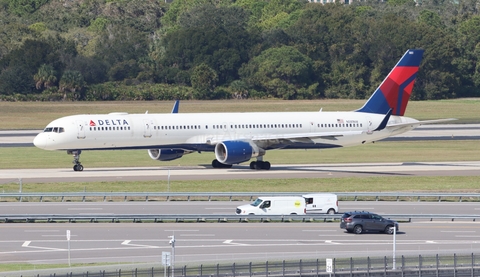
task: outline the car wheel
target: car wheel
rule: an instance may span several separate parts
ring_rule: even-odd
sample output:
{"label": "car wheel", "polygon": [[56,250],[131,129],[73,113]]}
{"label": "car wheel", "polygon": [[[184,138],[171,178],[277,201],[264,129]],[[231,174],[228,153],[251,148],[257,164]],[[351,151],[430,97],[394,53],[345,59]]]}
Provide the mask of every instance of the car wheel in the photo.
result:
{"label": "car wheel", "polygon": [[393,234],[394,232],[393,226],[390,225],[386,227],[384,231],[386,234]]}
{"label": "car wheel", "polygon": [[335,210],[333,209],[329,209],[327,213],[327,214],[332,215],[336,214],[335,213]]}
{"label": "car wheel", "polygon": [[353,230],[355,234],[359,234],[363,233],[363,227],[360,225],[356,225]]}

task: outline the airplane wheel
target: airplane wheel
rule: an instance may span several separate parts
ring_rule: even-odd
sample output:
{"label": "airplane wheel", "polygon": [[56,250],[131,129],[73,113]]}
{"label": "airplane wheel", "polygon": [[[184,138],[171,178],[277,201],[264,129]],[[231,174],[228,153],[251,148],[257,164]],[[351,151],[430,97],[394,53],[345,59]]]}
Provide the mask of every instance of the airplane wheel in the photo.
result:
{"label": "airplane wheel", "polygon": [[230,164],[225,164],[221,163],[217,160],[216,159],[212,161],[212,167],[215,168],[230,168],[233,166]]}
{"label": "airplane wheel", "polygon": [[256,162],[252,161],[250,164],[250,169],[255,169],[256,165]]}
{"label": "airplane wheel", "polygon": [[80,164],[76,164],[78,165],[74,165],[73,169],[75,170],[73,171],[83,171],[84,167]]}
{"label": "airplane wheel", "polygon": [[[269,170],[271,166],[272,165],[268,162],[258,161],[250,163],[250,167],[251,169],[264,170]],[[252,167],[252,163],[254,163],[253,168]]]}
{"label": "airplane wheel", "polygon": [[219,164],[218,159],[217,161],[216,159],[212,161],[212,167],[215,168],[219,168]]}

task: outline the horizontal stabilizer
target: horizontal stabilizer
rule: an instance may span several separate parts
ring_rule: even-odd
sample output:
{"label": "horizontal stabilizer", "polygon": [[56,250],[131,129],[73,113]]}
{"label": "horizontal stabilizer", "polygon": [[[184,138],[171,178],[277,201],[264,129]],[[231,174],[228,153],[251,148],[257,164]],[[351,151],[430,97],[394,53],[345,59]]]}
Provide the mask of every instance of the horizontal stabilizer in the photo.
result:
{"label": "horizontal stabilizer", "polygon": [[401,123],[389,125],[385,128],[395,128],[407,126],[417,127],[423,125],[439,123],[457,120],[458,119],[453,118],[450,118],[446,119],[440,119],[430,120],[411,122],[405,123]]}

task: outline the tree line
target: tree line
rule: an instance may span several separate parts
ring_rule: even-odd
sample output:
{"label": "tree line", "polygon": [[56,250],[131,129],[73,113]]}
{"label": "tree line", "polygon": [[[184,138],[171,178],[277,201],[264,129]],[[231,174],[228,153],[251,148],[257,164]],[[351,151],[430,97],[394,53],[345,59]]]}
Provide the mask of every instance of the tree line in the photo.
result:
{"label": "tree line", "polygon": [[259,98],[304,99],[335,98],[364,99],[372,93],[408,48],[423,48],[425,52],[412,98],[418,100],[480,96],[480,0],[425,0],[351,1],[350,5],[338,3],[311,3],[301,0],[174,0],[170,3],[156,0],[0,0],[0,100],[8,101],[103,100],[149,100]]}

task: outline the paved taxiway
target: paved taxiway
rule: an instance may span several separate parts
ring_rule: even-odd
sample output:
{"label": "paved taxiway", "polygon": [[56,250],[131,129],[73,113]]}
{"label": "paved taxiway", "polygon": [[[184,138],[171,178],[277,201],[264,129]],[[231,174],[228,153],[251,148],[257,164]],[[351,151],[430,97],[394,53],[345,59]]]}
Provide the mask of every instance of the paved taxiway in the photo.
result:
{"label": "paved taxiway", "polygon": [[16,169],[0,170],[0,183],[18,182],[20,178],[23,183],[34,183],[59,182],[67,180],[72,182],[107,181],[164,180],[219,180],[244,179],[266,179],[289,178],[332,178],[362,176],[446,176],[480,176],[480,161],[466,161],[464,162],[427,162],[405,163],[370,163],[352,164],[276,165],[267,171],[258,171],[249,169],[248,165],[240,165],[230,169],[214,169],[210,167],[197,166],[187,167],[150,167],[116,168],[87,168],[81,172],[76,172],[69,168],[53,169]]}

